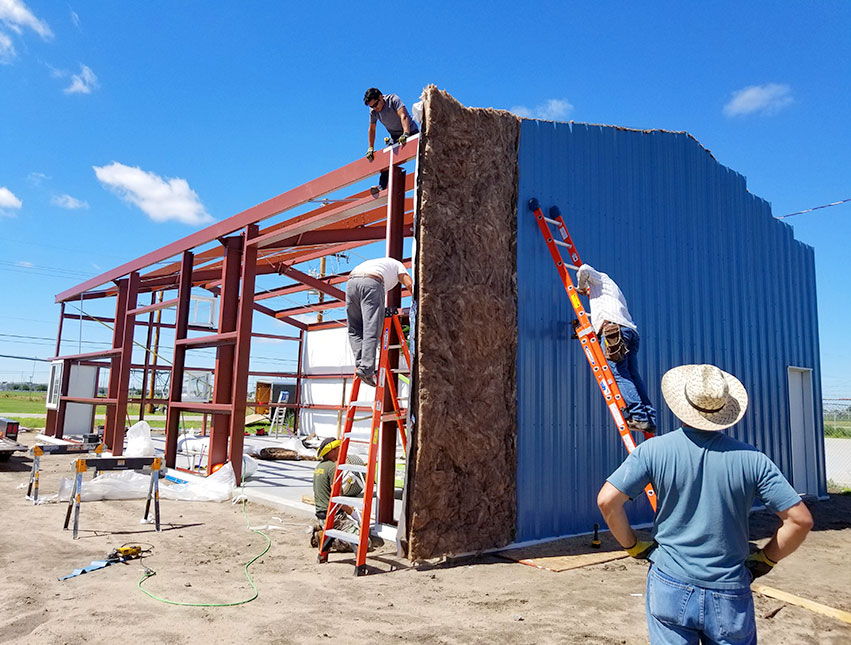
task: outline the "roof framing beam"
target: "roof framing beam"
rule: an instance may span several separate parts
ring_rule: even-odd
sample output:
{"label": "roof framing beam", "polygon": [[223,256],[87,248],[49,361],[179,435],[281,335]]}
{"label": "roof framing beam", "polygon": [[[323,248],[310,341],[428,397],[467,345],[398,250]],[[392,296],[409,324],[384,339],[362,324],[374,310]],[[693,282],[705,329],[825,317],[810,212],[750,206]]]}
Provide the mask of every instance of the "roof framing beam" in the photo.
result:
{"label": "roof framing beam", "polygon": [[[57,303],[74,299],[89,290],[160,262],[234,232],[339,189],[343,188],[396,164],[402,163],[415,157],[418,149],[418,136],[413,136],[402,146],[395,146],[390,154],[377,154],[373,163],[364,157],[230,217],[224,220],[101,274],[76,286],[62,292],[54,298]],[[316,218],[311,229],[333,222]],[[294,236],[298,231],[292,231],[282,237]],[[376,200],[370,199],[373,206]]]}

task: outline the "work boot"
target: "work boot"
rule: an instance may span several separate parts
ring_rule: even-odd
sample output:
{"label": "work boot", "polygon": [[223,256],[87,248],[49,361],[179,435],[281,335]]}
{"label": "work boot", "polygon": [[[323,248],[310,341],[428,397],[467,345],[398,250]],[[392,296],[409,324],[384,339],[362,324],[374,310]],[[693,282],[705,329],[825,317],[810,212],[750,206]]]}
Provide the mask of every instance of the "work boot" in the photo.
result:
{"label": "work boot", "polygon": [[649,421],[640,421],[629,419],[626,422],[628,427],[631,431],[638,432],[654,434],[656,433],[656,426]]}
{"label": "work boot", "polygon": [[357,377],[365,384],[372,387],[376,386],[375,374],[366,372],[363,368],[357,368],[356,373]]}

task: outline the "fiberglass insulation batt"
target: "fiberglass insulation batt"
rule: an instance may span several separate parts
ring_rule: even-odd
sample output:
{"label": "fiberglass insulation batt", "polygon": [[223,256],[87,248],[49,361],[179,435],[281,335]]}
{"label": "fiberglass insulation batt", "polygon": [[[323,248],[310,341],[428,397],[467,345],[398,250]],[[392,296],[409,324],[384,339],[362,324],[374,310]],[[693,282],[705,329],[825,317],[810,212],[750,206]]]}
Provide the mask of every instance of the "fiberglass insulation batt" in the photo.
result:
{"label": "fiberglass insulation batt", "polygon": [[408,557],[415,560],[502,546],[511,541],[515,532],[516,502],[516,388],[515,371],[517,326],[516,264],[517,151],[520,127],[518,118],[505,111],[465,108],[448,94],[431,85],[424,90],[424,130],[419,170],[421,195],[418,230],[418,306],[416,358],[416,432],[409,457],[408,508]]}

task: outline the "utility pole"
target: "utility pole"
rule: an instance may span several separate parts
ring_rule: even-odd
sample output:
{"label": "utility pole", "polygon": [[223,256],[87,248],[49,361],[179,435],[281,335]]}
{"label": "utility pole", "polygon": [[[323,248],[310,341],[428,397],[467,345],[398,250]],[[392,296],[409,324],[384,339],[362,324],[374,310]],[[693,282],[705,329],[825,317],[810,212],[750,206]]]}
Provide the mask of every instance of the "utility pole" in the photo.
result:
{"label": "utility pole", "polygon": [[[326,256],[322,256],[320,260],[320,273],[319,277],[320,279],[325,277],[326,269]],[[317,323],[323,322],[323,311],[320,310],[317,315]],[[319,291],[319,304],[321,305],[324,301],[324,293]]]}

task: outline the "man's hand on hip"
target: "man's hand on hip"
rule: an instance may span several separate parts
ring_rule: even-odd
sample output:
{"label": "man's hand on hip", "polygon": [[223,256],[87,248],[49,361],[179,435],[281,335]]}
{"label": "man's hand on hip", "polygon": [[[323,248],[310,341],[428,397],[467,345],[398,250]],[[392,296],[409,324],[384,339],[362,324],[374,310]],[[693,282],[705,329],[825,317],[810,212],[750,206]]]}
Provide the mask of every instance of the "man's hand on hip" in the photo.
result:
{"label": "man's hand on hip", "polygon": [[777,563],[766,556],[763,549],[759,549],[749,555],[744,564],[751,575],[753,580],[770,572]]}
{"label": "man's hand on hip", "polygon": [[658,545],[655,540],[647,541],[637,540],[633,546],[625,549],[630,556],[636,559],[642,560],[646,560],[651,553]]}

